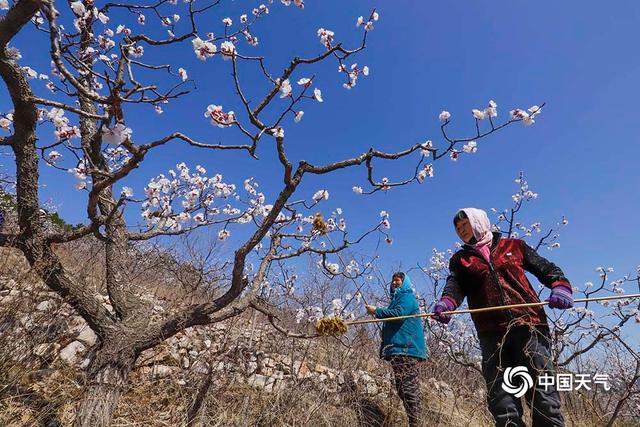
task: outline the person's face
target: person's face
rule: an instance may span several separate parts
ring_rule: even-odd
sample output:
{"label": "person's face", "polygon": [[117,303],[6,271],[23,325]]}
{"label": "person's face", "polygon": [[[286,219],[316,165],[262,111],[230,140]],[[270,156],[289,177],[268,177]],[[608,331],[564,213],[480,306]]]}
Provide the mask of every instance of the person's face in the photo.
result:
{"label": "person's face", "polygon": [[467,243],[474,237],[472,228],[468,218],[458,220],[455,226],[456,232],[460,239]]}
{"label": "person's face", "polygon": [[402,286],[402,284],[403,280],[399,277],[397,276],[392,279],[392,285],[394,289],[396,289]]}

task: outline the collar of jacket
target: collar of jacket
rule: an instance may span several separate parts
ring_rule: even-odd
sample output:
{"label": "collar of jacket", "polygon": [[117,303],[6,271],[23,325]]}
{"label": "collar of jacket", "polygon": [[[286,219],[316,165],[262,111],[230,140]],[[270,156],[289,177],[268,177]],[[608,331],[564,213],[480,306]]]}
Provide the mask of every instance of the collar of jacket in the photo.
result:
{"label": "collar of jacket", "polygon": [[[500,232],[493,232],[493,238],[492,240],[490,252],[493,252],[502,238],[502,236]],[[473,252],[478,254],[478,250],[476,249],[471,245],[469,245],[465,243],[462,247],[464,250],[468,250]]]}

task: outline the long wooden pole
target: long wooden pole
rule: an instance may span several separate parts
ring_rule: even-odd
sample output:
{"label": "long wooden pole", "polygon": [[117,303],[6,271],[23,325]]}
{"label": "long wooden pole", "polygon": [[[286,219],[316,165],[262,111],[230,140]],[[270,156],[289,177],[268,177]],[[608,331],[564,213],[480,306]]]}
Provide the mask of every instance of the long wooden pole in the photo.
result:
{"label": "long wooden pole", "polygon": [[[535,303],[527,303],[488,307],[476,309],[468,309],[443,312],[440,314],[449,315],[472,313],[479,313],[503,310],[507,309],[520,308],[543,306],[548,304],[548,300]],[[423,313],[414,315],[400,316],[387,318],[360,320],[344,322],[348,325],[354,325],[393,321],[414,318],[431,317],[435,315],[434,313]],[[602,297],[590,298],[575,299],[573,303],[623,299],[640,298],[640,294],[632,294],[630,295],[618,295]]]}

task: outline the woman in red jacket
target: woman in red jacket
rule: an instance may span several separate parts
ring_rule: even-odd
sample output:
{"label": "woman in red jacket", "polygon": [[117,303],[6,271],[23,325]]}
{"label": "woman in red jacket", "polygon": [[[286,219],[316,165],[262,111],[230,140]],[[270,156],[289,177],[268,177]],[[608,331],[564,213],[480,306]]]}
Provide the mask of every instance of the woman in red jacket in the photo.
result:
{"label": "woman in red jacket", "polygon": [[[524,272],[530,272],[542,283],[551,289],[551,296],[548,301],[551,308],[566,309],[573,305],[572,288],[561,269],[541,256],[521,239],[502,238],[500,233],[492,233],[489,220],[485,211],[473,208],[466,208],[459,211],[454,218],[456,233],[466,243],[450,260],[450,272],[441,298],[434,308],[435,319],[447,324],[451,317],[441,313],[455,310],[466,297],[470,309],[516,304],[540,302],[537,293],[528,280]],[[555,386],[537,386],[537,377],[543,373],[552,373],[548,320],[542,306],[524,308],[471,314],[477,331],[482,353],[482,369],[488,390],[487,397],[489,408],[495,420],[496,426],[526,426],[522,420],[523,408],[518,394],[508,387],[502,387],[505,368],[520,366],[526,367],[534,383],[525,394],[526,402],[532,408],[533,426],[565,426],[560,410],[560,400]],[[519,383],[517,375],[513,382]]]}

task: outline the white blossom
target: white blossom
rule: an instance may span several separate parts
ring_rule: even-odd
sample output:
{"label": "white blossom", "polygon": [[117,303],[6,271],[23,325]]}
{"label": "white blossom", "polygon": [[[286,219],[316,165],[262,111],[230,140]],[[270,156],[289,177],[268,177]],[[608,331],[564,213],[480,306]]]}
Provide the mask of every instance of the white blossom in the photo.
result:
{"label": "white blossom", "polygon": [[58,152],[54,150],[50,152],[49,151],[47,158],[48,156],[49,161],[55,163],[58,159],[62,157],[62,155]]}
{"label": "white blossom", "polygon": [[314,98],[319,102],[323,102],[323,99],[322,94],[320,89],[316,88],[314,90]]}
{"label": "white blossom", "polygon": [[121,189],[121,196],[127,198],[131,198],[133,195],[133,190],[129,187],[126,186]]}
{"label": "white blossom", "polygon": [[278,127],[278,128],[271,129],[270,131],[275,138],[284,138],[284,130],[282,127]]}
{"label": "white blossom", "polygon": [[120,34],[129,35],[131,31],[126,26],[122,25],[118,25],[116,29],[116,34]]}
{"label": "white blossom", "polygon": [[313,195],[312,199],[316,202],[320,202],[323,199],[327,200],[329,197],[329,192],[326,190],[319,190]]}
{"label": "white blossom", "polygon": [[203,61],[212,56],[217,52],[217,48],[212,42],[204,41],[198,37],[192,40],[192,46],[197,58]]}
{"label": "white blossom", "polygon": [[128,49],[128,53],[132,56],[136,57],[140,57],[143,56],[144,52],[144,50],[143,46],[130,46]]}
{"label": "white blossom", "polygon": [[221,53],[223,54],[223,58],[224,60],[228,60],[232,58],[235,55],[236,49],[235,45],[231,42],[230,41],[226,41],[221,44],[220,49]]}
{"label": "white blossom", "polygon": [[9,128],[11,125],[12,121],[6,118],[7,117],[4,117],[0,118],[0,128],[4,130],[9,130]]}
{"label": "white blossom", "polygon": [[5,53],[8,59],[10,59],[16,61],[20,60],[22,57],[20,50],[14,47],[6,47],[5,49]]}
{"label": "white blossom", "polygon": [[426,165],[425,165],[423,169],[422,169],[418,172],[417,177],[418,181],[421,183],[428,177],[432,178],[434,175],[433,168],[432,164],[428,164]]}
{"label": "white blossom", "polygon": [[290,96],[292,96],[292,88],[289,79],[286,79],[281,83],[280,88],[281,93],[280,98],[284,98]]}
{"label": "white blossom", "polygon": [[471,141],[469,142],[463,146],[463,151],[466,153],[475,153],[477,150],[477,145],[476,141]]}
{"label": "white blossom", "polygon": [[103,125],[102,130],[102,141],[107,144],[119,145],[131,137],[132,133],[132,128],[126,127],[123,123],[119,122],[112,128],[109,128],[105,125]]}
{"label": "white blossom", "polygon": [[211,119],[211,124],[218,127],[223,128],[229,126],[235,122],[235,116],[234,111],[224,112],[222,106],[210,104],[207,108],[207,110],[204,114],[205,117]]}
{"label": "white blossom", "polygon": [[106,25],[109,20],[109,17],[103,13],[101,12],[99,12],[97,16],[101,23]]}
{"label": "white blossom", "polygon": [[324,264],[324,266],[331,274],[335,275],[339,274],[340,270],[340,268],[338,264],[336,263],[330,263],[328,262]]}
{"label": "white blossom", "polygon": [[491,100],[490,99],[488,106],[485,110],[484,112],[487,117],[497,117],[497,105],[495,101]]}
{"label": "white blossom", "polygon": [[318,29],[317,34],[320,39],[321,44],[323,44],[327,49],[331,49],[334,35],[334,32],[323,28],[319,28],[321,29]]}
{"label": "white blossom", "polygon": [[70,4],[71,7],[74,13],[78,16],[82,16],[85,14],[86,10],[84,4],[80,1],[75,1]]}
{"label": "white blossom", "polygon": [[483,120],[487,118],[487,116],[485,112],[477,109],[472,109],[472,113],[475,119],[479,120]]}
{"label": "white blossom", "polygon": [[341,299],[339,298],[337,298],[332,300],[332,307],[335,315],[339,315],[342,311],[344,309],[344,305]]}
{"label": "white blossom", "polygon": [[353,192],[357,194],[362,194],[363,192],[363,191],[362,187],[358,186],[354,186],[352,189]]}
{"label": "white blossom", "polygon": [[448,111],[444,111],[444,109],[439,115],[439,120],[442,121],[446,121],[450,119],[451,115]]}

